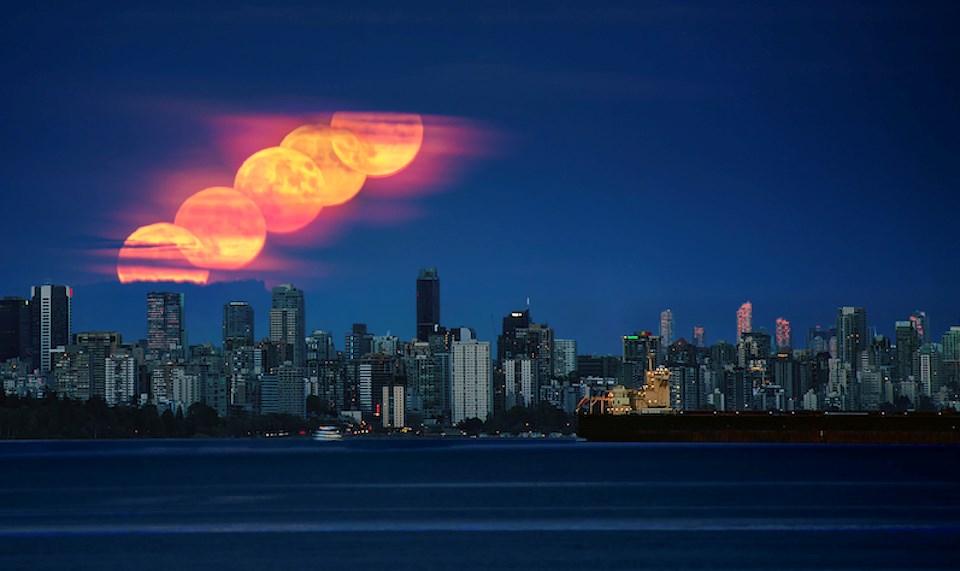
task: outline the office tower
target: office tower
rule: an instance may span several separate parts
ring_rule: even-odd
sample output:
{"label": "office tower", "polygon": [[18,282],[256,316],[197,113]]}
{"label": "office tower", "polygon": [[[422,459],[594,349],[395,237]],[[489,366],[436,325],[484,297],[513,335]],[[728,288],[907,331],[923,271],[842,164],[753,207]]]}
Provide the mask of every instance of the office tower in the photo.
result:
{"label": "office tower", "polygon": [[913,368],[920,395],[936,400],[940,391],[943,359],[940,351],[935,345],[928,343],[921,346],[914,355],[914,363]]}
{"label": "office tower", "polygon": [[660,313],[660,334],[662,345],[662,347],[668,347],[676,341],[675,334],[675,323],[673,313],[671,309],[666,309]]}
{"label": "office tower", "polygon": [[229,352],[240,347],[251,346],[255,345],[254,320],[253,308],[246,301],[231,301],[223,306],[222,339],[224,353]]}
{"label": "office tower", "polygon": [[752,362],[765,361],[770,358],[771,348],[771,339],[769,335],[761,331],[752,331],[750,332],[745,332],[737,346],[737,364],[741,367],[750,368]]}
{"label": "office tower", "polygon": [[65,346],[69,343],[72,330],[72,288],[64,285],[45,285],[31,287],[31,297],[30,308],[31,312],[32,348],[35,364],[39,364],[40,371],[44,373],[51,371],[51,360],[50,351],[59,346]]}
{"label": "office tower", "polygon": [[362,357],[372,352],[373,335],[367,332],[367,328],[366,324],[360,323],[354,323],[351,332],[345,335],[345,348],[344,357],[348,360],[358,360]]}
{"label": "office tower", "polygon": [[30,308],[26,299],[19,297],[5,297],[0,300],[0,362],[13,358],[18,358],[25,361],[31,357],[32,342],[31,337],[31,323]]}
{"label": "office tower", "polygon": [[925,311],[918,310],[911,313],[909,320],[915,324],[915,328],[921,344],[922,345],[930,342],[931,334],[929,323],[929,319]]}
{"label": "office tower", "polygon": [[860,352],[869,347],[871,341],[868,335],[866,309],[859,307],[842,307],[838,309],[836,326],[837,336],[837,357],[841,364],[849,364],[853,373],[858,370]]}
{"label": "office tower", "polygon": [[954,386],[960,385],[960,326],[951,326],[949,330],[942,336],[943,362],[943,375],[942,380],[944,384],[948,384]]}
{"label": "office tower", "polygon": [[436,268],[421,268],[416,283],[416,338],[421,341],[428,341],[430,336],[440,324],[440,282]]}
{"label": "office tower", "polygon": [[169,292],[150,292],[147,296],[147,352],[155,358],[179,360],[184,357],[184,350],[187,346],[185,328],[185,305],[184,294]]}
{"label": "office tower", "polygon": [[489,342],[480,342],[472,338],[453,342],[451,348],[450,362],[451,374],[451,421],[454,425],[471,418],[486,419],[493,411],[492,374]]}
{"label": "office tower", "polygon": [[103,360],[101,367],[104,371],[104,397],[106,404],[112,406],[133,404],[136,396],[136,385],[138,370],[135,358],[127,355],[112,354]]}
{"label": "office tower", "polygon": [[321,330],[316,330],[306,339],[307,357],[308,362],[321,362],[336,360],[338,356],[334,345],[332,333]]}
{"label": "office tower", "polygon": [[575,340],[563,339],[554,339],[554,347],[553,374],[557,376],[567,376],[576,371],[577,365],[577,346]]}
{"label": "office tower", "polygon": [[377,354],[396,356],[400,345],[399,338],[393,335],[385,335],[383,336],[373,336],[371,343],[371,352]]}
{"label": "office tower", "polygon": [[831,341],[836,335],[836,328],[823,328],[818,325],[808,330],[807,343],[807,349],[814,354],[830,352]]}
{"label": "office tower", "polygon": [[705,327],[697,325],[693,327],[693,331],[692,336],[694,346],[700,348],[706,348]]}
{"label": "office tower", "polygon": [[117,332],[93,331],[77,333],[75,344],[80,347],[90,360],[89,371],[90,380],[89,397],[106,398],[106,363],[109,357],[117,352],[122,342],[121,334]]}
{"label": "office tower", "polygon": [[418,416],[423,424],[433,426],[441,424],[448,417],[449,383],[449,355],[445,353],[432,353],[427,350],[404,358],[404,362],[407,379],[407,406],[411,416]]}
{"label": "office tower", "polygon": [[531,322],[529,308],[522,311],[515,311],[504,317],[502,321],[502,331],[500,336],[498,336],[498,343],[497,360],[500,362],[515,355],[521,355],[526,354],[526,344],[522,343],[518,344],[516,332],[519,329],[525,329],[530,327]]}
{"label": "office tower", "polygon": [[790,322],[782,317],[778,317],[776,320],[775,338],[778,351],[789,351],[792,347],[792,331]]}
{"label": "office tower", "polygon": [[288,284],[282,284],[272,289],[272,303],[269,315],[270,327],[269,335],[272,342],[279,343],[282,348],[281,362],[289,362],[296,367],[305,367],[306,353],[305,305],[303,292]]}
{"label": "office tower", "polygon": [[358,386],[360,410],[366,413],[372,413],[379,417],[382,413],[382,391],[384,387],[404,384],[400,378],[398,364],[398,360],[392,356],[369,354],[360,359],[358,365]]}
{"label": "office tower", "polygon": [[743,334],[752,331],[752,303],[749,301],[743,303],[737,311],[737,341],[739,342]]}
{"label": "office tower", "polygon": [[901,381],[906,381],[915,374],[914,367],[914,353],[920,348],[920,342],[918,333],[916,330],[916,322],[909,321],[897,321],[895,324],[895,339],[896,345],[895,349],[896,369],[897,379]]}

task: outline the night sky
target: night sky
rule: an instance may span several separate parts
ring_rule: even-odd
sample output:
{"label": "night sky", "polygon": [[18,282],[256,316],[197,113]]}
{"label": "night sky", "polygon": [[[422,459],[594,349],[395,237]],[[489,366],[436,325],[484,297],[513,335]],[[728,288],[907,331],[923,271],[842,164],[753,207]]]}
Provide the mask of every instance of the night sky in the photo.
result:
{"label": "night sky", "polygon": [[[795,345],[804,346],[806,327],[833,324],[838,305],[865,306],[870,325],[889,335],[895,321],[920,308],[929,314],[935,338],[960,320],[959,187],[960,175],[960,5],[954,2],[591,2],[474,3],[342,3],[162,2],[143,5],[34,2],[5,6],[0,28],[3,117],[0,168],[3,207],[1,295],[29,296],[29,286],[49,280],[74,286],[74,330],[117,329],[131,342],[146,334],[145,293],[155,288],[186,292],[190,342],[219,341],[220,307],[230,299],[247,299],[256,305],[258,336],[265,336],[270,285],[290,282],[306,291],[308,329],[332,329],[339,349],[350,323],[365,322],[377,334],[414,335],[414,290],[419,267],[438,266],[442,287],[442,322],[473,327],[481,339],[494,340],[501,316],[530,302],[533,320],[552,324],[558,338],[576,338],[581,353],[619,353],[621,334],[657,329],[660,310],[673,308],[679,336],[689,337],[693,324],[705,325],[708,343],[735,338],[735,310],[746,299],[754,304],[754,327],[772,331],[778,315],[793,321]],[[425,159],[390,179],[372,181],[346,206],[326,209],[303,235],[270,237],[264,263],[205,287],[117,283],[116,251],[136,226],[172,219],[180,200],[209,184],[231,184],[245,140],[261,136],[261,148],[279,143],[249,127],[272,118],[318,116],[339,110],[376,110],[423,114],[430,144],[431,124],[455,124],[470,136],[440,164]]]}

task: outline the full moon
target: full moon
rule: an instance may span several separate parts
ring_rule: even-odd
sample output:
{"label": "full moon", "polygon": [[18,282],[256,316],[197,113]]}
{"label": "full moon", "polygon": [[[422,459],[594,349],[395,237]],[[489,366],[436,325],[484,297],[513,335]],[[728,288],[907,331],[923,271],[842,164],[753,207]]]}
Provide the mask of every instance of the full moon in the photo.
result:
{"label": "full moon", "polygon": [[323,206],[340,205],[352,199],[361,190],[366,178],[365,174],[346,166],[334,152],[334,141],[341,141],[344,145],[356,147],[360,145],[355,135],[345,129],[337,129],[324,125],[303,125],[285,136],[279,147],[292,149],[300,152],[312,159],[322,172],[326,186]]}
{"label": "full moon", "polygon": [[209,271],[190,266],[183,252],[199,253],[203,247],[199,239],[186,229],[167,223],[157,223],[138,228],[126,239],[118,254],[117,275],[121,283],[144,282],[190,282],[200,284],[206,284],[209,278]]}
{"label": "full moon", "polygon": [[179,207],[174,224],[192,233],[203,246],[199,249],[189,247],[181,251],[190,263],[200,268],[229,270],[242,268],[254,260],[262,250],[266,236],[266,221],[257,204],[246,195],[228,187],[211,187],[192,195]]}
{"label": "full moon", "polygon": [[326,185],[319,167],[307,156],[296,150],[279,147],[270,147],[254,154],[244,161],[236,174],[234,188],[254,201],[259,207],[265,219],[267,231],[275,233],[290,233],[302,229],[314,220],[323,206]]}
{"label": "full moon", "polygon": [[331,127],[351,131],[357,139],[336,139],[332,141],[335,154],[348,166],[371,177],[384,177],[397,173],[412,162],[421,148],[424,129],[421,117],[415,114],[350,112],[336,112],[331,121]]}

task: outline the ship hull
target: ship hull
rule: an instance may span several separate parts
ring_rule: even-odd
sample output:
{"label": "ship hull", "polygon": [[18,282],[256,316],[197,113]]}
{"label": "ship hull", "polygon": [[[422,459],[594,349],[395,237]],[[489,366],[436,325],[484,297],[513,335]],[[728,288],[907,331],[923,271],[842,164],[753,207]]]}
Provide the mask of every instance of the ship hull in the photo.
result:
{"label": "ship hull", "polygon": [[821,413],[817,414],[715,413],[688,413],[682,414],[579,415],[578,436],[591,441],[632,442],[724,442],[813,443],[945,444],[960,444],[960,415],[935,413],[900,415]]}

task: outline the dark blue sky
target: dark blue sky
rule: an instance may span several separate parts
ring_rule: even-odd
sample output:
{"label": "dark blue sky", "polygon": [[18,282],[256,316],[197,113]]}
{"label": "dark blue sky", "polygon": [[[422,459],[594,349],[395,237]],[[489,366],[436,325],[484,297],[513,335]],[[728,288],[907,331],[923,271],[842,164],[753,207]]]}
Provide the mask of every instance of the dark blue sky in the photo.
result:
{"label": "dark blue sky", "polygon": [[[334,330],[338,340],[353,321],[366,321],[375,332],[414,335],[414,280],[420,266],[439,267],[445,324],[474,326],[483,339],[492,339],[494,321],[531,298],[533,319],[553,324],[559,338],[577,338],[582,352],[618,352],[620,334],[657,327],[659,310],[673,308],[683,337],[696,322],[706,326],[708,341],[734,338],[736,309],[745,299],[754,302],[755,326],[772,330],[777,315],[792,320],[800,346],[807,326],[832,323],[839,305],[862,305],[882,333],[915,309],[927,310],[936,336],[960,320],[958,230],[960,6],[952,2],[703,2],[410,3],[402,8],[371,3],[337,9],[316,3],[168,3],[138,6],[39,2],[5,10],[0,29],[3,116],[0,179],[4,202],[2,295],[27,295],[30,285],[47,279],[75,286],[76,330],[111,327],[134,339],[145,335],[145,302],[139,287],[121,286],[105,271],[122,239],[138,225],[172,218],[177,200],[156,194],[147,182],[168,171],[236,168],[213,150],[203,119],[212,116],[326,112],[341,109],[396,110],[469,119],[495,133],[485,157],[470,157],[460,175],[430,192],[397,200],[367,189],[350,205],[358,211],[399,214],[342,225],[333,238],[310,243],[275,240],[272,253],[296,264],[296,271],[243,276],[271,283],[290,281],[307,291],[308,327]],[[187,294],[191,341],[219,340],[218,305],[241,294],[265,308],[267,290],[246,283]],[[259,333],[266,333],[266,315],[258,313]]]}

